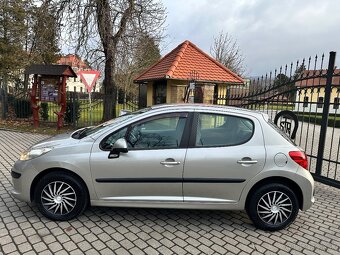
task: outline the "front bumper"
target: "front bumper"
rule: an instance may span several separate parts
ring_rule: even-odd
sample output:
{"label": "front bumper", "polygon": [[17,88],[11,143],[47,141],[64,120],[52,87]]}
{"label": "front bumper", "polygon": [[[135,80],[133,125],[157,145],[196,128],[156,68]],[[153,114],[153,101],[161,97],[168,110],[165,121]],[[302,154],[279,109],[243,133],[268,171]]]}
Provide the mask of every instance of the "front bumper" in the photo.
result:
{"label": "front bumper", "polygon": [[32,165],[30,161],[22,161],[18,160],[14,165],[11,172],[12,178],[13,189],[11,190],[11,194],[16,198],[22,201],[29,202],[31,202],[30,191],[31,193],[31,186],[34,179],[37,176],[38,172]]}

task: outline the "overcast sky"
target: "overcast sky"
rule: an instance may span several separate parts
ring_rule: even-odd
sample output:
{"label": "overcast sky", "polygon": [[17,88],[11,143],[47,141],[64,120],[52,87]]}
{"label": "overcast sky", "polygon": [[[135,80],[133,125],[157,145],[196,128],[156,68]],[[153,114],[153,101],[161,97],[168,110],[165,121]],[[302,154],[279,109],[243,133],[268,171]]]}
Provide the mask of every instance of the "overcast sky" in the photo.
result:
{"label": "overcast sky", "polygon": [[163,4],[167,9],[167,32],[168,38],[162,43],[162,56],[184,41],[189,40],[207,53],[210,53],[210,46],[215,36],[222,30],[229,33],[237,42],[245,58],[246,69],[249,75],[261,75],[280,66],[302,58],[324,53],[328,56],[329,50],[337,51],[337,65],[340,66],[340,0],[220,0],[163,0]]}

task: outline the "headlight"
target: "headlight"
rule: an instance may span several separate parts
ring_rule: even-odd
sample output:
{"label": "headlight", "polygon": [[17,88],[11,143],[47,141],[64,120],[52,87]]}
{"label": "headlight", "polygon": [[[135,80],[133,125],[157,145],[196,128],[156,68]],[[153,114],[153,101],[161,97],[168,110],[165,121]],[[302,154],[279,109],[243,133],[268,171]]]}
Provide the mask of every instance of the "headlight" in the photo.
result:
{"label": "headlight", "polygon": [[25,160],[29,160],[40,156],[47,153],[48,152],[52,150],[52,148],[42,148],[40,149],[33,149],[29,151],[25,151],[21,153],[20,158],[20,160],[25,161]]}

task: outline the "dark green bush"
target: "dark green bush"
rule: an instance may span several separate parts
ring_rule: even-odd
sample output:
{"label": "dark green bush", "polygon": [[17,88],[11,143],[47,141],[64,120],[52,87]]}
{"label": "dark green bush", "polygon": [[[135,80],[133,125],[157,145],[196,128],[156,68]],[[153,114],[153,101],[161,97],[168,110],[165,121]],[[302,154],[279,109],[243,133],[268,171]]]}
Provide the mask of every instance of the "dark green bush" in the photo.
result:
{"label": "dark green bush", "polygon": [[[66,109],[66,111],[64,121],[69,124],[72,124],[74,120],[76,123],[79,120],[80,116],[80,103],[76,101],[74,102],[67,102]],[[74,110],[73,109],[74,107]],[[74,115],[73,113],[74,112]]]}
{"label": "dark green bush", "polygon": [[[315,116],[302,115],[298,115],[299,122],[300,121],[308,122],[314,124],[314,123],[317,125],[321,125],[322,121],[322,116],[319,115]],[[331,127],[340,128],[340,121],[339,117],[335,118],[334,119],[334,115],[330,115],[328,119],[328,126]]]}
{"label": "dark green bush", "polygon": [[32,114],[32,110],[30,100],[26,99],[15,99],[13,103],[14,110],[17,118],[27,118],[31,116]]}
{"label": "dark green bush", "polygon": [[40,106],[41,106],[40,109],[40,114],[41,118],[45,121],[47,121],[49,117],[49,111],[48,113],[49,109],[48,104],[47,102],[42,102]]}

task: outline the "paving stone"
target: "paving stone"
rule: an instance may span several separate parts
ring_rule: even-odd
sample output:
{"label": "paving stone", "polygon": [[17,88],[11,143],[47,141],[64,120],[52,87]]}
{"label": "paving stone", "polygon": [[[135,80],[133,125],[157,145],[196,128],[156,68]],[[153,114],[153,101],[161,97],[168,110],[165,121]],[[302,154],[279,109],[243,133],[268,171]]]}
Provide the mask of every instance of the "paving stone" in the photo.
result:
{"label": "paving stone", "polygon": [[291,225],[288,229],[272,233],[259,230],[254,227],[244,211],[210,211],[180,210],[90,207],[81,216],[69,222],[53,222],[43,217],[38,211],[35,205],[16,200],[10,195],[11,185],[11,168],[21,152],[40,140],[47,139],[46,135],[22,133],[0,130],[0,254],[87,254],[91,255],[102,254],[197,254],[276,254],[329,254],[338,255],[340,250],[340,190],[316,182],[316,202],[311,209],[306,212],[300,212],[295,223]]}
{"label": "paving stone", "polygon": [[9,243],[7,244],[2,246],[2,248],[5,254],[8,254],[12,252],[16,251],[16,247],[13,243]]}

